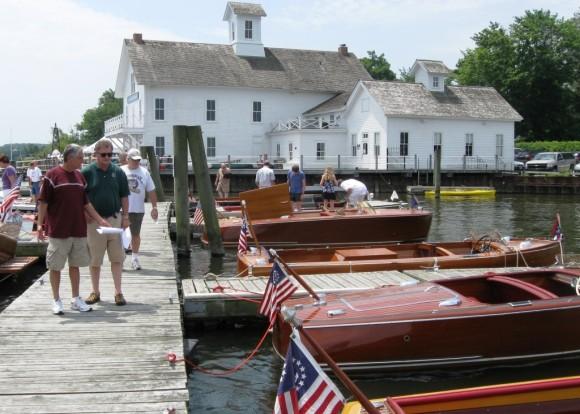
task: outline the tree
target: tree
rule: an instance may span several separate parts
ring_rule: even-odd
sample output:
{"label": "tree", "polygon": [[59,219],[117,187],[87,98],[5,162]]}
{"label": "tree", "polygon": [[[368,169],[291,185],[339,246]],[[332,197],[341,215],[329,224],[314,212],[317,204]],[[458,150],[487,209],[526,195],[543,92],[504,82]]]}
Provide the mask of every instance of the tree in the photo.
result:
{"label": "tree", "polygon": [[517,134],[533,140],[544,139],[557,139],[561,140],[580,136],[580,122],[578,118],[580,94],[578,79],[580,72],[580,29],[575,19],[561,19],[547,10],[525,11],[524,17],[517,17],[507,30],[494,23],[474,36],[476,47],[463,52],[463,56],[457,64],[457,79],[461,84],[491,86],[496,88],[525,119],[515,126]]}
{"label": "tree", "polygon": [[411,73],[411,67],[408,68],[404,67],[399,69],[399,79],[403,81],[404,82],[414,83],[415,81],[415,77]]}
{"label": "tree", "polygon": [[123,101],[114,97],[114,91],[111,89],[107,89],[99,99],[98,106],[94,108],[89,109],[84,113],[82,121],[76,125],[77,130],[84,131],[82,135],[80,143],[83,144],[89,144],[94,142],[104,136],[104,122],[108,119],[115,117],[123,112]]}
{"label": "tree", "polygon": [[375,80],[395,80],[397,75],[391,70],[391,66],[389,62],[385,59],[384,54],[379,55],[378,56],[374,50],[372,51],[367,51],[368,57],[361,58],[360,60],[364,67]]}

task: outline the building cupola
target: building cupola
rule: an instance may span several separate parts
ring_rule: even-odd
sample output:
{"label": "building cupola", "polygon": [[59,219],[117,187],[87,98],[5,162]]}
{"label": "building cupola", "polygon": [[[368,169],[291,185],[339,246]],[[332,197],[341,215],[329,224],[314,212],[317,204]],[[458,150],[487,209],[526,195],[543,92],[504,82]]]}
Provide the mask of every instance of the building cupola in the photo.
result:
{"label": "building cupola", "polygon": [[441,61],[417,59],[411,68],[410,72],[415,78],[415,82],[423,84],[429,91],[442,92],[445,90],[445,82],[452,71]]}
{"label": "building cupola", "polygon": [[264,45],[261,40],[261,18],[267,16],[261,4],[233,2],[228,2],[226,8],[223,19],[228,23],[229,40],[237,56],[261,57],[265,57]]}

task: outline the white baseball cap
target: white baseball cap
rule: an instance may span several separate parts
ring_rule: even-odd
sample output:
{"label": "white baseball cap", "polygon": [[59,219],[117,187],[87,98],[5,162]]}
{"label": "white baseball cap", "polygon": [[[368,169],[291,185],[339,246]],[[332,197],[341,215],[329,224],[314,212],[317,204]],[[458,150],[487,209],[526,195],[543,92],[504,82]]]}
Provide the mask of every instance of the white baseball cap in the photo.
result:
{"label": "white baseball cap", "polygon": [[127,153],[127,157],[132,160],[141,160],[142,158],[139,150],[135,148],[131,148]]}

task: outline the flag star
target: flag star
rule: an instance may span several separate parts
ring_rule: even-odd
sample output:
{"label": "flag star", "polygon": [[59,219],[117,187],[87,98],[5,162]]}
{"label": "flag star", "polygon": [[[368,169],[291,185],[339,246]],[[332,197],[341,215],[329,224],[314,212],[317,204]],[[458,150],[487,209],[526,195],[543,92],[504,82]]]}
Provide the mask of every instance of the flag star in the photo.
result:
{"label": "flag star", "polygon": [[304,381],[301,381],[298,383],[300,387],[304,385]]}
{"label": "flag star", "polygon": [[299,368],[301,369],[300,370],[303,372],[305,371],[305,367],[303,366]]}
{"label": "flag star", "polygon": [[303,373],[301,376],[302,379],[305,379],[306,377],[305,373],[304,375]]}

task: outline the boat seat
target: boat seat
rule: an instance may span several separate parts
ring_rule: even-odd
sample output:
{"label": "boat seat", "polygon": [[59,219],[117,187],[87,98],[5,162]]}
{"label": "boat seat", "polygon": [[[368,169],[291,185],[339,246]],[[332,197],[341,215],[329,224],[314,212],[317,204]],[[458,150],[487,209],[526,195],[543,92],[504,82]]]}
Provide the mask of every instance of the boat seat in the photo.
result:
{"label": "boat seat", "polygon": [[530,294],[539,299],[553,299],[559,297],[553,293],[531,283],[518,279],[506,276],[497,275],[487,277],[487,280],[493,282],[507,285],[515,287],[520,289]]}
{"label": "boat seat", "polygon": [[376,248],[354,249],[337,249],[331,261],[346,261],[365,260],[369,260],[392,259],[397,258],[397,253],[386,248],[380,248]]}

